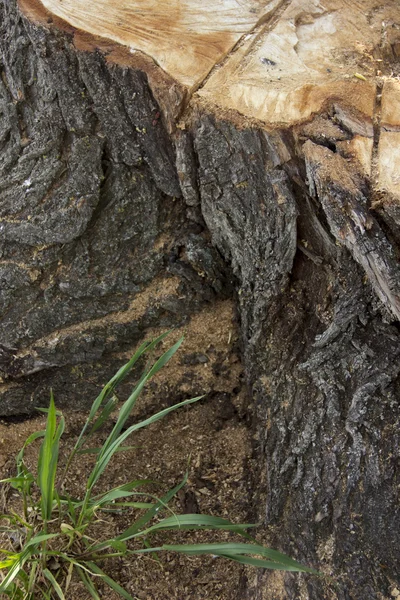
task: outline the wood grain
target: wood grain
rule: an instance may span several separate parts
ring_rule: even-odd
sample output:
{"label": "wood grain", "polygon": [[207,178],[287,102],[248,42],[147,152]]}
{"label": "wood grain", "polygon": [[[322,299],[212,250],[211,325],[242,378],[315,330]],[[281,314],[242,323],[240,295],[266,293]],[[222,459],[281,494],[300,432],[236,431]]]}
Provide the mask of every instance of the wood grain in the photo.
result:
{"label": "wood grain", "polygon": [[283,0],[272,0],[268,1],[250,0],[243,2],[235,0],[183,0],[121,0],[117,2],[110,0],[94,0],[90,2],[82,2],[78,0],[43,0],[44,6],[52,13],[62,18],[73,26],[99,36],[104,36],[131,48],[132,52],[139,50],[148,54],[167,72],[172,75],[180,82],[190,87],[201,81],[215,64],[228,53],[242,35],[252,30],[257,23],[271,13]]}

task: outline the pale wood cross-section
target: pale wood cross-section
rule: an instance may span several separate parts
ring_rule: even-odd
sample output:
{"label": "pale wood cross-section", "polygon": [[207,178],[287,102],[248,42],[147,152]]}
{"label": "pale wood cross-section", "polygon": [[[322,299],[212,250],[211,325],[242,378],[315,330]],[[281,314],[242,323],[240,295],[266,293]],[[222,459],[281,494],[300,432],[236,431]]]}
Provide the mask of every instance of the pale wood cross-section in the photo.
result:
{"label": "pale wood cross-section", "polygon": [[[105,0],[41,0],[44,7],[51,13],[76,28],[97,36],[117,42],[135,54],[145,53],[167,74],[190,93],[196,101],[218,109],[228,109],[251,121],[255,120],[267,127],[288,127],[311,119],[314,115],[330,109],[341,124],[352,132],[351,148],[365,174],[376,178],[373,183],[380,189],[400,198],[400,84],[398,78],[385,70],[384,54],[400,22],[400,5],[398,0],[390,0],[384,3],[377,0],[241,0]],[[379,151],[374,158],[374,136],[376,144],[380,132]],[[25,8],[37,0],[21,0]]]}
{"label": "pale wood cross-section", "polygon": [[241,37],[270,15],[283,0],[247,0],[243,2],[236,0],[148,0],[97,0],[86,2],[79,0],[43,0],[44,6],[51,12],[76,27],[96,35],[104,36],[131,48],[132,51],[139,50],[148,54],[168,73],[180,82],[190,87],[201,82],[213,66],[227,54]]}

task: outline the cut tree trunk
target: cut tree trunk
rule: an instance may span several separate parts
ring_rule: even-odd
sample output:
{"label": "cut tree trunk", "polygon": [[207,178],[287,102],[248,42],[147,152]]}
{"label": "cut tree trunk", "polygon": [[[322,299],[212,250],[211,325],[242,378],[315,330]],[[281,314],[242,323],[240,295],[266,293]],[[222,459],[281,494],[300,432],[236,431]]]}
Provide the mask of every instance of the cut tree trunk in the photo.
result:
{"label": "cut tree trunk", "polygon": [[241,330],[242,358],[253,408],[259,479],[254,481],[255,515],[267,525],[272,544],[333,576],[333,580],[264,573],[245,583],[241,598],[375,600],[400,596],[400,434],[399,430],[400,312],[400,6],[397,0],[379,1],[313,0],[229,1],[69,0],[0,0],[0,279],[1,283],[0,414],[30,413],[51,386],[62,404],[76,407],[77,395],[88,397],[120,363],[119,352],[131,350],[152,329],[184,326],[192,314],[225,298],[236,301]]}

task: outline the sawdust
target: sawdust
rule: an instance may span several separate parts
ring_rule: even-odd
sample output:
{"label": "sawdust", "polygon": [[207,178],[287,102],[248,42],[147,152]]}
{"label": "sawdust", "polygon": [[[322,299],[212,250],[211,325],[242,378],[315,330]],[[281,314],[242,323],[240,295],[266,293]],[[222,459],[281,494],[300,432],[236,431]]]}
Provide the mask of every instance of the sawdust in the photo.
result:
{"label": "sawdust", "polygon": [[[248,479],[252,468],[250,431],[247,424],[249,420],[241,378],[241,367],[238,355],[238,340],[231,301],[222,301],[194,316],[185,328],[186,339],[179,352],[147,388],[132,417],[133,422],[180,400],[188,393],[195,391],[197,395],[208,392],[204,399],[136,433],[127,443],[136,447],[133,451],[119,453],[99,483],[98,492],[137,478],[149,478],[159,482],[161,493],[177,484],[182,478],[190,459],[188,484],[175,502],[174,510],[178,512],[198,512],[229,518],[235,522],[247,522],[253,499]],[[137,558],[126,557],[101,566],[135,597],[141,600],[178,600],[210,598],[217,600],[232,600],[240,598],[244,575],[243,566],[211,557],[185,557],[166,552],[158,563],[148,556]],[[11,420],[0,422],[0,473],[2,477],[14,471],[15,456],[29,434],[44,427],[45,419],[41,417],[16,423]],[[79,457],[66,483],[69,493],[79,497],[94,460],[92,454]],[[64,412],[67,424],[62,444],[61,463],[65,460],[84,422],[85,415],[69,410]],[[135,515],[108,515],[101,515],[101,522],[96,525],[95,532],[100,539],[125,530]],[[202,534],[172,534],[158,538],[158,542],[233,539],[230,534]],[[80,583],[72,582],[67,596],[69,600],[88,600]],[[34,444],[27,449],[27,462],[34,470],[38,455],[38,445]],[[108,431],[100,432],[91,445],[101,445],[117,414],[111,417]],[[100,585],[100,596],[112,600],[117,597]],[[167,348],[181,334],[175,331],[163,344]],[[16,498],[10,494],[7,503],[8,509],[15,504]],[[254,578],[255,570],[246,568],[246,577]],[[125,357],[121,355],[121,365]]]}

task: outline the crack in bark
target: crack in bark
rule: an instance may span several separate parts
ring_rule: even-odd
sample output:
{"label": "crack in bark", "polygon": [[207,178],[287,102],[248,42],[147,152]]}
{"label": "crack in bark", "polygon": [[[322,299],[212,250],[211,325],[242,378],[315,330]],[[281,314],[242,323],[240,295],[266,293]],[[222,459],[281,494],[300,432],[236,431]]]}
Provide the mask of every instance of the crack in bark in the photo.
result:
{"label": "crack in bark", "polygon": [[373,115],[373,143],[371,161],[371,181],[373,186],[375,186],[379,179],[379,145],[381,130],[381,103],[383,87],[383,81],[376,74],[376,92]]}

